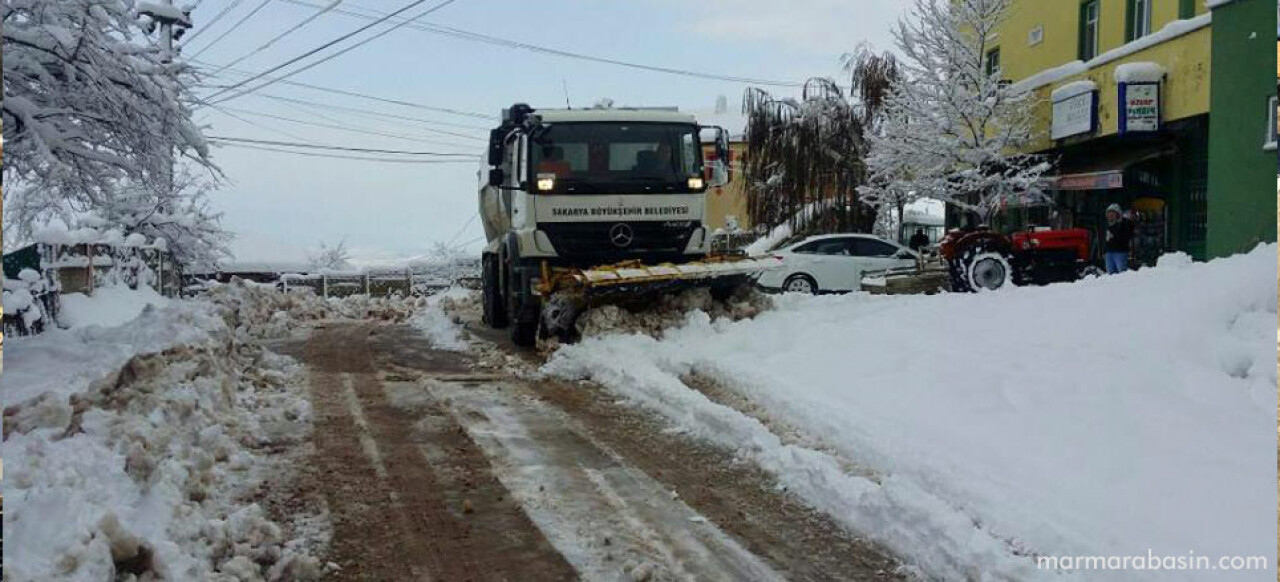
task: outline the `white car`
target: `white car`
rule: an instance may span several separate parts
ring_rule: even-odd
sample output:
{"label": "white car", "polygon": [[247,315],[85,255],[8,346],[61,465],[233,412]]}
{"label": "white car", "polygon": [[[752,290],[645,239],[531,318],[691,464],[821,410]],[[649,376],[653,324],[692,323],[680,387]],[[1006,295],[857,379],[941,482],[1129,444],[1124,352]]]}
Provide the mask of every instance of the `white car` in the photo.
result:
{"label": "white car", "polygon": [[784,261],[782,268],[764,272],[756,282],[761,288],[774,291],[809,293],[845,292],[860,290],[863,272],[914,266],[919,257],[918,253],[896,243],[873,235],[850,233],[812,236],[767,253]]}

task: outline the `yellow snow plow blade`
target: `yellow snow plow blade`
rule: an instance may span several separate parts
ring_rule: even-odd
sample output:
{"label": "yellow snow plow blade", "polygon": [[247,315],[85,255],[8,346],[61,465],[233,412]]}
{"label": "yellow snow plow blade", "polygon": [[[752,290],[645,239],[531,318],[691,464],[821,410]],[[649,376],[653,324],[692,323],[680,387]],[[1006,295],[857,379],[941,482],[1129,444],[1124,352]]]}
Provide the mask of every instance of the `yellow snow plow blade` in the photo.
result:
{"label": "yellow snow plow blade", "polygon": [[558,291],[577,289],[589,290],[601,288],[681,281],[692,283],[729,276],[747,276],[782,267],[781,260],[773,257],[715,256],[701,261],[679,264],[644,265],[637,261],[629,261],[586,269],[543,268],[543,275],[535,287],[540,295],[547,296]]}
{"label": "yellow snow plow blade", "polygon": [[761,272],[782,267],[782,260],[771,257],[711,256],[701,261],[681,264],[645,265],[636,260],[585,269],[550,267],[543,262],[541,276],[534,282],[533,289],[543,302],[540,327],[542,334],[571,342],[576,335],[575,324],[578,314],[588,307],[609,303],[644,304],[657,294],[670,293],[683,288],[703,286],[719,287],[730,292],[744,284],[750,284],[751,278]]}

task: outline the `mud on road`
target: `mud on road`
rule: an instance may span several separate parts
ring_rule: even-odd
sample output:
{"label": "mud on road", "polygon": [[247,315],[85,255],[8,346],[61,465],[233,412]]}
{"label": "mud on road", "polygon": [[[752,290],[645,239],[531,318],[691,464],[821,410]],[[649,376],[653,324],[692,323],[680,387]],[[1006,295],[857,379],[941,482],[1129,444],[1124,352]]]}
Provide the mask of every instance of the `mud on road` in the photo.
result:
{"label": "mud on road", "polygon": [[600,386],[529,377],[493,361],[514,361],[530,370],[536,359],[489,342],[485,355],[436,350],[416,331],[404,325],[334,322],[317,327],[306,341],[281,348],[307,365],[315,415],[314,458],[298,483],[290,484],[294,496],[324,498],[334,532],[325,560],[337,564],[331,580],[898,580],[897,563],[878,547],[854,536],[786,492],[759,468],[678,432],[650,414],[618,402]]}

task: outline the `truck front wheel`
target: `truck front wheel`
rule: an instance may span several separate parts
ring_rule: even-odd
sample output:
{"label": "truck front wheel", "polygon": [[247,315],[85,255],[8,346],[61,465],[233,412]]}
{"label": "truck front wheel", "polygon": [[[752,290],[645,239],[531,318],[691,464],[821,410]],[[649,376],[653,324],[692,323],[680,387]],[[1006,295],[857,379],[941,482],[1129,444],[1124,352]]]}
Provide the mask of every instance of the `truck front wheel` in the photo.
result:
{"label": "truck front wheel", "polygon": [[494,329],[502,329],[508,325],[507,313],[503,299],[499,275],[501,266],[495,254],[485,254],[482,258],[483,319],[488,326]]}
{"label": "truck front wheel", "polygon": [[523,347],[533,347],[536,343],[539,322],[540,302],[533,295],[530,288],[531,280],[524,270],[520,268],[518,259],[508,256],[505,288],[508,319],[511,340],[515,345]]}

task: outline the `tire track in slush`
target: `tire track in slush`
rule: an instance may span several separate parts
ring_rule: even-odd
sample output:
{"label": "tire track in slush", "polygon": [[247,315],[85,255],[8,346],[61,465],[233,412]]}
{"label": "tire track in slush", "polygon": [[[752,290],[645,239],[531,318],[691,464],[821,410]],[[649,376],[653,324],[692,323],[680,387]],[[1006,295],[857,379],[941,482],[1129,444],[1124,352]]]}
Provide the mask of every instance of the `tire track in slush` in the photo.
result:
{"label": "tire track in slush", "polygon": [[[395,581],[404,580],[571,580],[575,575],[572,568],[519,509],[501,501],[509,496],[490,472],[482,453],[457,425],[443,427],[430,444],[415,436],[412,425],[418,419],[388,404],[383,384],[375,368],[370,340],[376,325],[337,323],[318,328],[298,351],[310,371],[310,389],[317,424],[312,436],[316,449],[306,482],[289,484],[303,492],[314,491],[325,498],[333,525],[333,537],[326,559],[341,566],[327,580]],[[429,463],[421,448],[429,444],[436,452]]]}

